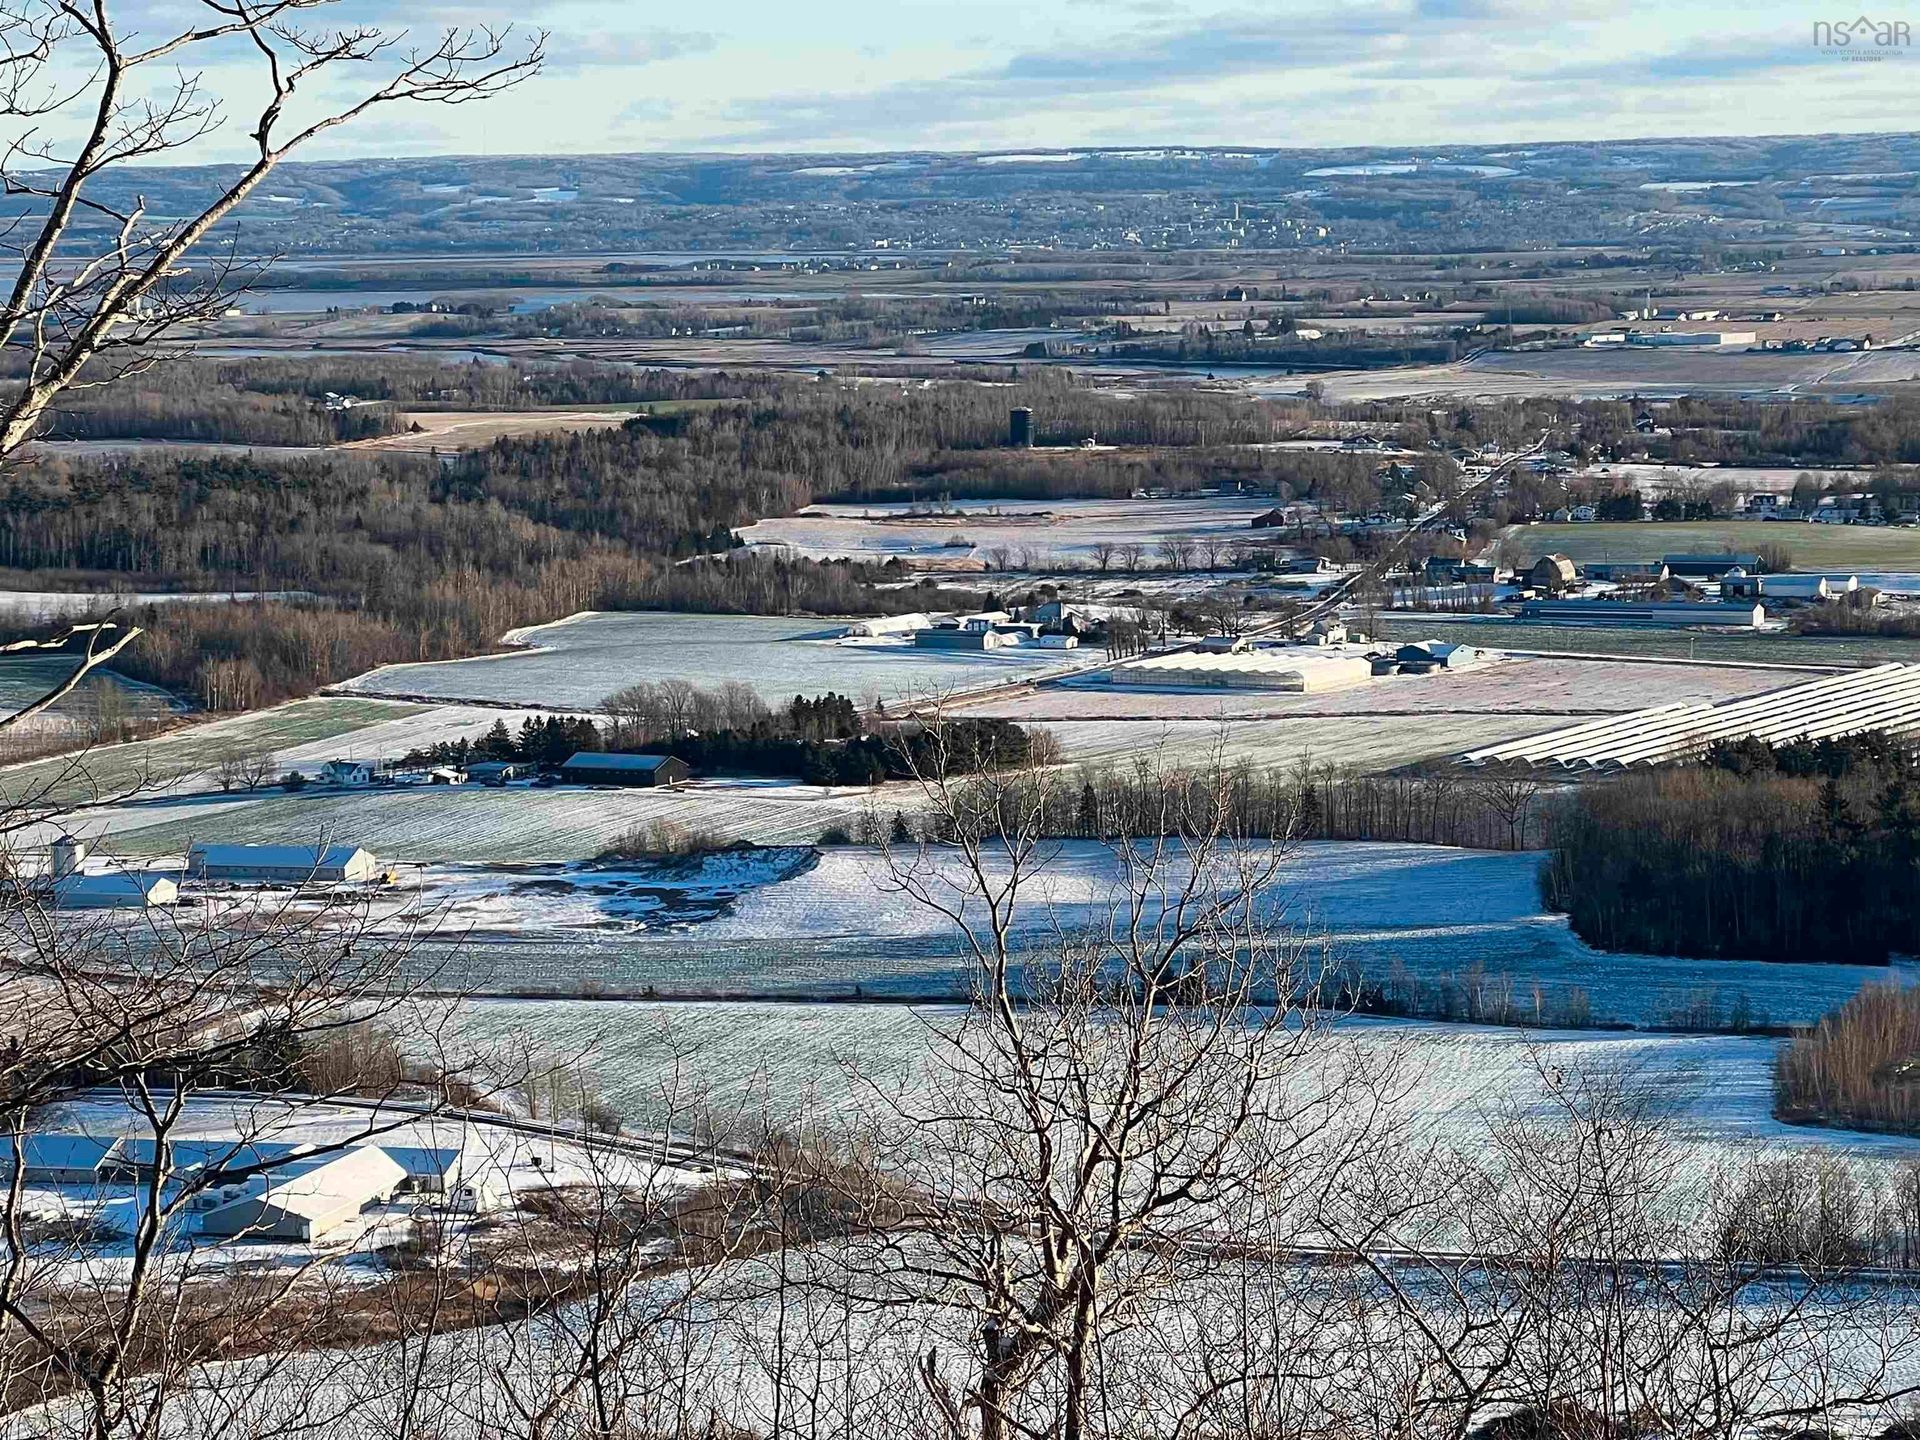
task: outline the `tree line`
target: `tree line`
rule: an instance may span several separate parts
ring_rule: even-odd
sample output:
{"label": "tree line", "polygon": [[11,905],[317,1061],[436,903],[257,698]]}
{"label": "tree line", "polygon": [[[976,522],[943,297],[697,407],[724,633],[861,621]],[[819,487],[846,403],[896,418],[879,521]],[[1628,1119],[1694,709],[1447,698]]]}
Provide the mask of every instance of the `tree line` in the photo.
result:
{"label": "tree line", "polygon": [[1920,945],[1920,770],[1910,752],[1879,735],[1772,747],[1756,740],[1718,746],[1702,764],[1667,766],[1580,788],[1576,798],[1555,820],[1553,850],[1542,871],[1548,904],[1567,913],[1575,933],[1596,948],[1683,956],[1881,964]]}

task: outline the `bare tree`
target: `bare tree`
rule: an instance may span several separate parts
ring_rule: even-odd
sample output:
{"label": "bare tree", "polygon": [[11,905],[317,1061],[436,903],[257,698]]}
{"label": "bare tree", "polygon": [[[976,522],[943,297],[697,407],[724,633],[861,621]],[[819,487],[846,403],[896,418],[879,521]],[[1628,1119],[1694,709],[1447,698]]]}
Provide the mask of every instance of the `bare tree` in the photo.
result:
{"label": "bare tree", "polygon": [[[508,33],[481,28],[449,28],[424,44],[372,26],[307,24],[334,0],[202,0],[202,22],[142,35],[125,25],[111,0],[7,0],[0,11],[0,113],[10,124],[0,177],[20,216],[1,243],[19,263],[0,311],[0,343],[26,350],[25,379],[0,412],[0,458],[31,439],[50,407],[71,387],[101,385],[154,364],[180,327],[220,312],[245,272],[227,260],[196,276],[185,263],[286,157],[337,126],[398,103],[463,104],[499,93],[538,69],[544,36],[510,54]],[[264,95],[245,121],[251,157],[235,178],[219,180],[211,197],[185,216],[155,216],[135,191],[138,167],[197,145],[226,124],[221,98],[209,93],[196,67],[237,54],[248,56]]]}
{"label": "bare tree", "polygon": [[[888,1103],[862,1149],[894,1181],[872,1210],[872,1232],[848,1248],[846,1284],[866,1302],[947,1316],[951,1345],[926,1348],[918,1372],[941,1432],[954,1437],[1047,1434],[1077,1440],[1095,1430],[1102,1392],[1120,1359],[1115,1343],[1166,1297],[1218,1274],[1240,1258],[1223,1236],[1281,1236],[1367,1142],[1368,1125],[1330,1126],[1328,1117],[1367,1091],[1369,1080],[1328,1060],[1321,1048],[1315,967],[1276,917],[1269,896],[1285,844],[1247,843],[1230,824],[1225,773],[1148,788],[1161,809],[1137,834],[1111,833],[1102,850],[1114,881],[1097,919],[1068,931],[1032,893],[1059,855],[1042,833],[1052,772],[1030,771],[957,781],[943,768],[922,770],[926,806],[947,843],[889,851],[890,877],[913,901],[949,919],[977,976],[974,1003],[958,1026],[930,1028],[931,1077]],[[1046,939],[1038,954],[1023,947],[1035,924]]]}

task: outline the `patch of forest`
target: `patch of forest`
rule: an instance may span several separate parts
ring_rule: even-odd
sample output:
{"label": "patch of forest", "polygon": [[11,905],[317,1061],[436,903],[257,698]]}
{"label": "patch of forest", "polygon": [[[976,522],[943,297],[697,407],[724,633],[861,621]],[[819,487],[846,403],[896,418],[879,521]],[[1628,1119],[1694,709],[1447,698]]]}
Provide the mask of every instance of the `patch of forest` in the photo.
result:
{"label": "patch of forest", "polygon": [[1920,951],[1920,769],[1912,751],[1878,734],[1841,740],[1768,745],[1755,741],[1721,743],[1701,763],[1662,767],[1583,787],[1554,820],[1552,853],[1542,869],[1546,903],[1568,914],[1574,933],[1598,949],[1698,957],[1873,964]]}

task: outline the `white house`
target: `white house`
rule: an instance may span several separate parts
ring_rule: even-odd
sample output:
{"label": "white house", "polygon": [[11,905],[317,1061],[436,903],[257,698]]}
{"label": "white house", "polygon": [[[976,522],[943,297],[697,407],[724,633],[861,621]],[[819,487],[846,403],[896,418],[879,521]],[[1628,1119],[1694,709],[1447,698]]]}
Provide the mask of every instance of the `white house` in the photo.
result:
{"label": "white house", "polygon": [[337,759],[326,762],[320,773],[321,783],[329,785],[355,787],[372,785],[375,775],[375,767],[369,762]]}

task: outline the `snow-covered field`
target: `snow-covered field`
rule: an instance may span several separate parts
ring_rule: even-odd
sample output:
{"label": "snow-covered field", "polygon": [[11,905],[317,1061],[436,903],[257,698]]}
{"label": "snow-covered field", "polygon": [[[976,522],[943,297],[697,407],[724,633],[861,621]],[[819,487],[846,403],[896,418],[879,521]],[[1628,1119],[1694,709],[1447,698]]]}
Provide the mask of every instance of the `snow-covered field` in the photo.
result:
{"label": "snow-covered field", "polygon": [[[554,1045],[583,1054],[602,1094],[634,1124],[643,1124],[694,1096],[744,1121],[766,1114],[785,1121],[855,1115],[891,1086],[938,1083],[938,1066],[926,1068],[937,1034],[959,1023],[961,1006],[554,1001],[474,1001],[452,1015],[451,1033],[474,1045],[487,1046],[516,1033],[536,1033]],[[1419,1137],[1472,1146],[1498,1116],[1548,1114],[1550,1077],[1576,1075],[1630,1080],[1656,1097],[1669,1129],[1701,1163],[1752,1143],[1805,1145],[1894,1159],[1920,1159],[1920,1140],[1786,1125],[1771,1116],[1772,1062],[1778,1041],[1754,1037],[1652,1035],[1516,1029],[1353,1018],[1332,1025],[1326,1043],[1332,1055],[1350,1051],[1393,1071],[1398,1118]]]}
{"label": "snow-covered field", "polygon": [[1571,659],[1511,657],[1466,670],[1377,677],[1371,683],[1322,694],[1157,690],[1140,686],[1113,686],[1096,677],[1048,686],[1016,695],[986,697],[964,707],[966,713],[1019,720],[1178,720],[1347,716],[1359,718],[1402,715],[1497,717],[1522,724],[1535,717],[1548,729],[1556,716],[1623,713],[1659,705],[1708,702],[1744,696],[1805,681],[1808,671]]}
{"label": "snow-covered field", "polygon": [[1191,496],[1166,499],[957,501],[940,514],[915,514],[914,507],[900,502],[859,505],[817,504],[796,515],[762,520],[738,532],[749,545],[776,545],[807,557],[882,560],[899,554],[991,557],[996,550],[1009,550],[1022,568],[1067,558],[1085,562],[1097,544],[1141,545],[1150,563],[1161,563],[1152,551],[1163,537],[1236,541],[1246,538],[1251,520],[1272,507],[1272,501],[1256,497]]}
{"label": "snow-covered field", "polygon": [[[827,829],[855,824],[868,802],[868,792],[747,783],[691,787],[675,791],[599,788],[400,787],[345,791],[265,792],[119,807],[109,821],[117,846],[131,855],[179,855],[195,840],[240,843],[310,843],[319,839],[363,845],[383,858],[407,862],[447,861],[500,862],[582,860],[598,854],[622,833],[647,822],[664,821],[726,841],[744,841],[764,845],[811,844]],[[87,813],[83,830],[98,823],[95,811]]]}
{"label": "snow-covered field", "polygon": [[[524,863],[436,863],[404,871],[401,886],[374,896],[374,921],[419,937],[438,984],[483,992],[719,997],[964,999],[972,976],[950,921],[905,895],[881,852],[858,847],[754,849],[689,861],[549,865],[548,835],[566,812],[536,810],[527,823]],[[1871,982],[1916,979],[1913,968],[1693,960],[1594,952],[1540,906],[1536,855],[1402,844],[1327,842],[1303,845],[1284,861],[1267,900],[1276,916],[1299,933],[1311,963],[1343,966],[1441,1013],[1540,1024],[1584,1012],[1596,1023],[1701,1027],[1809,1022]],[[1067,842],[1050,854],[1043,874],[1026,890],[1011,933],[1017,950],[1040,954],[1056,931],[1106,925],[1117,890],[1113,855],[1091,842]],[[959,899],[960,873],[951,852],[934,851],[917,873],[948,900]],[[589,798],[612,806],[656,798],[615,792],[590,796],[527,791],[540,805]],[[388,831],[371,828],[335,837],[372,844],[386,860],[403,858]],[[515,792],[419,792],[499,804]],[[463,824],[450,817],[444,849],[459,851]]]}
{"label": "snow-covered field", "polygon": [[1012,647],[992,652],[923,651],[899,640],[840,640],[845,621],[638,612],[588,614],[519,633],[532,647],[520,652],[457,661],[385,667],[355,678],[340,688],[357,693],[496,701],[533,706],[591,709],[622,688],[640,682],[679,678],[706,687],[737,680],[752,685],[770,704],[833,691],[863,701],[917,699],[1070,668],[1082,661],[1074,653]]}

